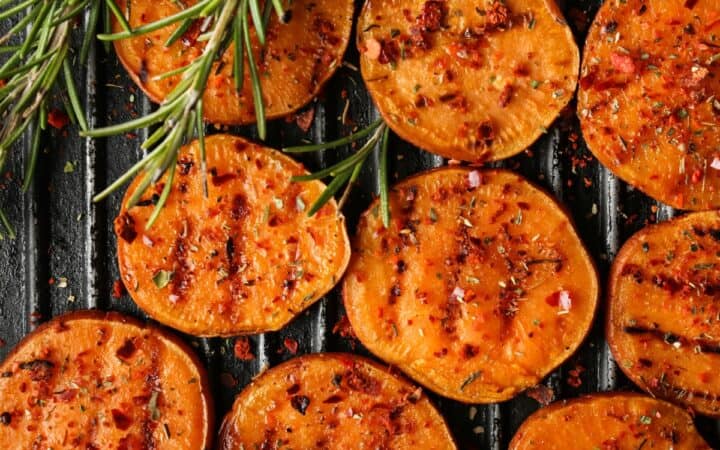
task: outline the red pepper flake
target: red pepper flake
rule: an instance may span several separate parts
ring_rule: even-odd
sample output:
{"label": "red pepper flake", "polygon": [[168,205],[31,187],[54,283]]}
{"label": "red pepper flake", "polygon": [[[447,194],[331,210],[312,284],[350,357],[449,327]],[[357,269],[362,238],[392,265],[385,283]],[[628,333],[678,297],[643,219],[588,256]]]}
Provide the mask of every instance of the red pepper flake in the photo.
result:
{"label": "red pepper flake", "polygon": [[307,133],[309,130],[313,122],[315,113],[315,108],[311,107],[306,110],[300,113],[295,114],[295,123],[303,132]]}
{"label": "red pepper flake", "polygon": [[333,334],[339,334],[342,338],[356,339],[356,336],[348,319],[346,315],[343,315],[341,319],[337,322],[333,328]]}
{"label": "red pepper flake", "polygon": [[237,359],[245,361],[249,361],[255,359],[255,357],[250,348],[250,343],[248,337],[238,337],[235,342],[234,347],[234,354]]}
{"label": "red pepper flake", "polygon": [[525,393],[527,396],[535,400],[543,406],[547,406],[554,400],[555,396],[554,390],[544,385],[538,385],[527,390]]}
{"label": "red pepper flake", "polygon": [[123,295],[125,295],[126,291],[125,287],[123,283],[120,279],[116,279],[113,283],[112,289],[112,293],[111,294],[113,299],[118,299],[122,298]]}
{"label": "red pepper flake", "polygon": [[581,364],[577,364],[574,369],[569,370],[569,376],[567,380],[567,384],[575,388],[579,388],[582,384],[582,380],[580,378],[581,374],[586,370]]}
{"label": "red pepper flake", "polygon": [[615,52],[611,54],[611,62],[614,68],[622,73],[631,74],[636,71],[636,66],[632,57],[631,56]]}
{"label": "red pepper flake", "polygon": [[497,0],[492,3],[486,15],[488,28],[492,29],[502,29],[506,28],[510,25],[511,17],[511,13],[508,7],[502,2]]}
{"label": "red pepper flake", "polygon": [[430,0],[432,1],[426,1],[422,7],[421,13],[416,19],[416,23],[426,31],[435,31],[439,30],[446,14],[446,9],[445,2]]}
{"label": "red pepper flake", "polygon": [[54,285],[56,281],[54,277],[50,277],[48,281],[48,283],[50,286]]}
{"label": "red pepper flake", "polygon": [[499,98],[499,105],[501,108],[505,108],[510,102],[512,98],[513,92],[513,87],[511,84],[507,84],[503,89]]}
{"label": "red pepper flake", "polygon": [[63,112],[57,109],[53,109],[49,112],[47,120],[48,124],[57,129],[61,129],[68,125],[69,119],[67,115]]}
{"label": "red pepper flake", "polygon": [[295,339],[286,337],[283,342],[283,344],[285,348],[289,353],[293,355],[297,354],[298,348],[298,343]]}
{"label": "red pepper flake", "polygon": [[391,41],[385,42],[384,40],[381,44],[381,50],[378,58],[378,62],[383,64],[395,63],[399,59],[400,55],[400,49],[399,44],[395,41]]}

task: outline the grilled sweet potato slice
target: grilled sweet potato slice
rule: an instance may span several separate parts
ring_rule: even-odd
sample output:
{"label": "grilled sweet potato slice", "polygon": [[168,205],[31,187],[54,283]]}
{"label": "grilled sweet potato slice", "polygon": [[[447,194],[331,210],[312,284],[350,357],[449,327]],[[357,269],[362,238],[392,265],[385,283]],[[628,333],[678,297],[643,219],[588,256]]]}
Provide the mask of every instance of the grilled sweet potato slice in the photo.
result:
{"label": "grilled sweet potato slice", "polygon": [[390,127],[402,138],[420,147],[446,157],[475,162],[507,158],[524,150],[541,135],[573,96],[579,72],[579,53],[572,34],[553,0],[484,0],[475,2],[464,0],[373,0],[366,3],[359,20],[357,44],[361,54],[362,75],[377,106]]}
{"label": "grilled sweet potato slice", "polygon": [[[290,177],[307,173],[301,165],[281,153],[229,135],[217,135],[206,138],[208,195],[204,196],[202,172],[197,142],[181,150],[171,194],[156,223],[147,231],[146,226],[158,194],[146,193],[139,205],[129,210],[124,206],[115,222],[121,276],[135,302],[145,311],[160,322],[190,334],[206,336],[224,336],[277,330],[331,289],[343,274],[349,259],[349,243],[344,222],[334,201],[329,202],[313,217],[307,217],[307,210],[326,187],[320,182],[292,183]],[[142,175],[128,189],[126,200],[134,193]],[[164,187],[162,182],[157,185],[158,192]]]}
{"label": "grilled sweet potato slice", "polygon": [[[261,54],[259,45],[254,45],[254,53],[259,69],[267,118],[282,117],[300,108],[311,100],[340,65],[349,40],[352,26],[353,0],[294,0],[284,3],[289,11],[290,22],[282,25],[273,13],[267,32],[267,43]],[[163,45],[177,27],[173,25],[147,35],[115,42],[116,54],[133,79],[153,101],[161,102],[180,81],[179,75],[157,81],[157,76],[186,65],[200,55],[204,44],[196,41],[202,27],[199,21],[187,31],[184,36],[169,47]],[[203,111],[206,119],[212,123],[233,124],[248,124],[256,121],[249,71],[245,70],[245,80],[242,92],[238,95],[232,78],[233,50],[232,44],[222,58],[220,71],[213,69],[203,100]],[[180,2],[172,0],[130,0],[130,25],[137,27],[171,15],[178,11]],[[113,25],[114,32],[123,31],[117,20]],[[118,0],[118,6],[125,8],[126,0]],[[181,2],[189,7],[195,0]]]}
{"label": "grilled sweet potato slice", "polygon": [[582,449],[606,449],[627,450],[650,449],[707,450],[711,448],[696,430],[691,417],[687,412],[667,402],[632,393],[613,393],[611,394],[597,394],[570,401],[562,401],[541,409],[529,417],[519,429],[509,446],[509,450],[564,450],[569,448]]}
{"label": "grilled sweet potato slice", "polygon": [[661,224],[649,226],[636,234],[624,245],[613,265],[609,285],[609,312],[607,320],[607,337],[614,356],[622,370],[637,384],[652,395],[688,406],[704,414],[720,417],[720,303],[720,212],[705,212],[693,214]]}
{"label": "grilled sweet potato slice", "polygon": [[10,354],[0,367],[0,449],[136,449],[199,450],[211,448],[213,432],[213,409],[205,371],[194,354],[182,341],[162,330],[116,313],[83,311],[60,316],[45,324],[25,338]]}
{"label": "grilled sweet potato slice", "polygon": [[720,93],[720,3],[716,0],[629,0],[625,1],[606,1],[599,11],[589,33],[586,44],[580,84],[578,107],[584,137],[595,156],[621,178],[656,199],[677,208],[693,210],[715,209],[720,207],[720,102],[717,98]]}
{"label": "grilled sweet potato slice", "polygon": [[220,434],[220,449],[235,450],[255,448],[298,448],[350,449],[355,448],[380,449],[456,449],[455,445],[444,420],[420,389],[372,361],[349,354],[316,354],[293,359],[261,375],[240,394],[224,421]]}
{"label": "grilled sweet potato slice", "polygon": [[397,184],[390,195],[391,225],[385,230],[375,204],[362,216],[354,244],[354,252],[344,283],[344,301],[354,333],[369,350],[438,394],[465,402],[481,403],[502,401],[535,384],[573,353],[588,332],[596,307],[599,286],[594,266],[564,211],[554,200],[519,176],[502,170],[479,171],[456,167],[426,172]]}

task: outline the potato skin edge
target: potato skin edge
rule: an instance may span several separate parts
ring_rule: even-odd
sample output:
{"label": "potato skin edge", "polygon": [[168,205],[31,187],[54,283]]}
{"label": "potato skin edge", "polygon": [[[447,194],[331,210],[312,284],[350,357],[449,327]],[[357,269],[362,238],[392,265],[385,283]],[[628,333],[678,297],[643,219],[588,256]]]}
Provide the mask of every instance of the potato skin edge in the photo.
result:
{"label": "potato skin edge", "polygon": [[102,320],[112,327],[117,324],[128,324],[137,328],[157,333],[160,338],[167,341],[188,356],[198,373],[204,405],[206,435],[204,444],[200,449],[208,450],[214,448],[214,430],[216,422],[215,411],[215,405],[206,368],[194,350],[179,337],[161,325],[145,322],[133,317],[113,311],[89,310],[79,310],[55,317],[39,326],[32,332],[25,336],[8,354],[0,366],[2,368],[25,346],[32,342],[36,335],[61,323],[86,320]]}
{"label": "potato skin edge", "polygon": [[[547,375],[573,356],[580,348],[587,339],[597,316],[600,300],[600,281],[596,263],[589,253],[577,230],[576,225],[567,207],[552,196],[543,188],[537,184],[509,170],[503,169],[479,169],[480,174],[504,174],[517,178],[539,192],[549,202],[563,212],[581,244],[594,280],[594,304],[592,316],[589,322],[590,326],[585,330],[583,336],[579,339],[575,349],[564,359],[536,381],[539,382]],[[401,370],[408,378],[435,393],[444,397],[466,404],[484,404],[497,403],[511,399],[533,386],[510,388],[503,394],[495,396],[473,396],[458,394],[456,390],[441,386],[424,379],[422,381],[416,377],[415,372],[409,370],[400,364],[391,363]],[[469,172],[476,169],[465,166],[443,166],[418,173],[402,180],[396,184],[404,184],[429,174],[434,174],[449,171],[462,171]],[[346,282],[343,282],[341,295],[344,307],[348,309],[348,298]],[[366,216],[378,205],[380,199],[375,199],[361,215],[361,220]]]}
{"label": "potato skin edge", "polygon": [[519,441],[524,431],[532,425],[531,421],[541,414],[555,411],[570,405],[589,403],[597,399],[610,398],[618,398],[630,400],[635,399],[651,399],[671,407],[681,414],[687,417],[688,421],[692,421],[691,417],[688,413],[678,406],[664,400],[652,398],[635,392],[621,392],[599,392],[567,400],[560,400],[555,402],[548,406],[539,409],[528,417],[517,430],[509,445],[508,450],[515,450],[519,444]]}
{"label": "potato skin edge", "polygon": [[[618,295],[617,288],[621,275],[622,269],[632,256],[631,244],[640,241],[649,234],[662,233],[667,229],[674,229],[685,220],[695,218],[701,218],[715,216],[720,216],[720,211],[700,211],[666,221],[645,226],[634,234],[624,243],[612,264],[607,283],[607,312],[604,327],[607,342],[612,354],[615,355],[620,354],[614,324],[616,316],[613,306]],[[629,368],[622,364],[617,364],[623,373],[637,386],[649,395],[653,395],[648,385]],[[700,414],[711,418],[720,419],[720,411],[713,411],[705,409],[700,402],[700,407],[693,403],[674,403],[662,398],[662,400],[678,407],[687,405]]]}
{"label": "potato skin edge", "polygon": [[[318,290],[314,298],[304,303],[302,309],[298,310],[295,315],[284,322],[278,322],[267,328],[238,328],[225,332],[197,332],[187,327],[181,328],[177,322],[165,325],[184,333],[190,334],[194,336],[206,338],[219,337],[223,338],[252,335],[267,332],[275,332],[281,330],[318,301],[326,294],[337,286],[347,269],[351,258],[351,244],[347,229],[345,217],[338,208],[337,201],[333,198],[328,202],[338,214],[339,227],[342,231],[342,237],[345,257],[339,265],[335,274],[336,284],[325,291]],[[226,134],[217,134],[206,137],[206,144],[209,140],[218,139],[228,139],[259,147],[263,151],[270,152],[273,156],[300,167],[308,173],[304,165],[282,152],[259,143],[238,136]],[[131,182],[122,199],[119,216],[127,212],[125,206],[134,193],[132,189],[137,180],[137,176]],[[133,290],[128,290],[128,293],[136,304],[149,316],[160,323],[164,323],[163,318],[155,310],[151,311],[141,306],[135,298]],[[118,262],[121,279],[125,279],[127,265],[125,261],[129,257],[127,253],[118,251]],[[323,183],[320,181],[313,181],[313,183]]]}
{"label": "potato skin edge", "polygon": [[[323,352],[317,353],[309,354],[292,358],[268,370],[277,371],[285,370],[287,366],[296,365],[299,359],[305,362],[310,363],[316,360],[335,359],[343,358],[366,365],[383,372],[386,377],[392,378],[401,383],[416,386],[411,379],[409,379],[402,374],[393,372],[393,366],[387,366],[365,357],[354,354],[339,352]],[[236,409],[239,405],[241,397],[252,391],[262,381],[261,379],[267,371],[264,371],[255,377],[236,397],[232,407],[225,416],[222,421],[218,434],[217,442],[218,450],[228,450],[225,440],[233,419],[236,414]],[[427,400],[436,411],[444,426],[444,430],[450,442],[457,448],[457,443],[448,426],[445,417],[437,410],[436,406],[432,400],[428,398]]]}

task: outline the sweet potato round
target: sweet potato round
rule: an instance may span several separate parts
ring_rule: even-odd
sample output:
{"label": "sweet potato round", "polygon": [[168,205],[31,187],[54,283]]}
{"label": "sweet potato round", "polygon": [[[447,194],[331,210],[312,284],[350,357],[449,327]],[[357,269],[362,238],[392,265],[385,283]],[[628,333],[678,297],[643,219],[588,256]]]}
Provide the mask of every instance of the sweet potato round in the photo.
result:
{"label": "sweet potato round", "polygon": [[[253,50],[259,69],[266,114],[269,119],[285,116],[302,107],[312,99],[341,64],[351,34],[353,13],[353,0],[296,0],[284,3],[290,12],[291,21],[283,25],[273,13],[267,32],[267,43],[261,55],[260,46],[256,43]],[[180,80],[180,75],[156,81],[154,77],[186,65],[201,54],[204,43],[195,41],[201,31],[199,22],[189,29],[182,38],[169,47],[163,45],[178,25],[172,25],[147,35],[115,42],[116,53],[132,78],[153,101],[160,102],[168,95]],[[208,122],[221,124],[253,124],[256,119],[247,60],[244,85],[240,94],[235,90],[232,72],[234,48],[232,44],[221,59],[222,68],[218,74],[216,68],[212,71],[203,99],[204,115]],[[129,22],[134,28],[174,14],[179,10],[178,2],[171,0],[131,0]],[[113,31],[122,32],[120,23],[113,21]],[[119,7],[124,10],[126,0],[117,0]],[[195,0],[184,1],[189,7]]]}
{"label": "sweet potato round", "polygon": [[[330,201],[313,217],[307,217],[307,210],[325,188],[322,182],[292,183],[290,177],[307,173],[301,165],[281,153],[229,135],[215,135],[206,138],[208,196],[204,195],[198,144],[195,142],[181,150],[171,194],[156,223],[147,231],[146,224],[154,208],[155,193],[147,192],[137,207],[127,210],[127,201],[138,185],[142,174],[130,185],[115,225],[118,242],[118,258],[122,279],[135,302],[146,312],[160,322],[190,334],[204,336],[224,336],[272,331],[279,329],[329,291],[341,277],[348,263],[350,251],[344,220],[334,201]],[[163,187],[163,180],[156,187],[158,193]]]}
{"label": "sweet potato round", "polygon": [[232,409],[225,418],[220,434],[220,449],[227,450],[271,447],[343,449],[358,448],[377,449],[381,448],[404,449],[456,449],[453,439],[442,417],[420,389],[383,367],[369,360],[351,354],[317,354],[295,358],[266,372],[252,383],[238,396]]}
{"label": "sweet potato round", "polygon": [[373,0],[366,3],[359,20],[357,44],[361,54],[362,75],[376,104],[389,126],[402,138],[422,148],[446,157],[475,162],[504,159],[523,151],[540,136],[572,98],[576,86],[579,67],[579,53],[572,34],[553,0],[496,0],[477,2],[462,0],[435,1],[415,0]]}
{"label": "sweet potato round", "polygon": [[517,432],[509,446],[509,450],[564,450],[568,448],[587,449],[625,449],[629,450],[648,449],[707,450],[711,448],[696,430],[691,417],[687,412],[667,402],[632,393],[613,393],[611,394],[597,394],[568,401],[561,401],[537,411],[526,420]]}
{"label": "sweet potato round", "polygon": [[599,160],[621,178],[655,199],[677,208],[693,210],[715,209],[720,207],[720,101],[716,98],[720,92],[720,60],[717,56],[720,43],[720,0],[628,0],[605,2],[597,14],[586,43],[578,99],[578,107],[583,133],[589,147]]}
{"label": "sweet potato round", "polygon": [[466,168],[449,167],[420,174],[396,185],[390,196],[391,225],[385,230],[375,204],[362,216],[353,246],[354,253],[344,282],[344,300],[350,324],[360,341],[374,354],[405,371],[410,377],[443,396],[471,403],[500,402],[535,384],[577,350],[592,324],[598,296],[598,281],[594,266],[563,209],[550,197],[519,176],[502,170],[477,171]]}
{"label": "sweet potato round", "polygon": [[661,224],[649,226],[637,233],[624,245],[613,264],[609,284],[609,311],[607,319],[607,339],[617,362],[630,379],[651,394],[692,408],[701,413],[720,418],[720,330],[718,296],[720,292],[720,212],[706,212],[693,214]]}
{"label": "sweet potato round", "polygon": [[139,448],[203,450],[211,448],[213,432],[213,408],[205,371],[191,349],[175,337],[162,330],[116,313],[83,311],[58,317],[43,325],[24,339],[8,356],[0,368],[0,449],[52,448],[57,449],[131,449]]}

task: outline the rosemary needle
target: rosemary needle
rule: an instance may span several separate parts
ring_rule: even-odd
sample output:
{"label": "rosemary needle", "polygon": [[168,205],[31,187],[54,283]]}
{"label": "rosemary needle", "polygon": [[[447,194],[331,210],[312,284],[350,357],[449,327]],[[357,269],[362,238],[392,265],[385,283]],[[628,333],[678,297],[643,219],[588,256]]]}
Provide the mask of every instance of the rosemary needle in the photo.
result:
{"label": "rosemary needle", "polygon": [[[94,35],[99,8],[93,0],[25,0],[8,7],[13,1],[1,0],[0,20],[10,19],[16,24],[0,37],[0,55],[9,55],[0,65],[0,139],[0,170],[4,164],[18,139],[33,123],[30,153],[27,158],[23,188],[23,192],[29,188],[37,161],[42,131],[47,128],[47,95],[54,89],[63,87],[57,84],[62,70],[67,98],[63,98],[70,107],[68,114],[78,122],[81,127],[86,127],[85,115],[72,79],[71,32],[77,18],[89,8],[91,13],[84,30],[86,34]],[[15,233],[6,215],[0,210],[0,227],[4,228],[8,236],[13,237]],[[88,46],[86,38],[83,42],[83,48]]]}
{"label": "rosemary needle", "polygon": [[369,156],[377,147],[380,142],[379,157],[380,161],[379,174],[379,182],[380,204],[384,226],[388,228],[390,216],[388,197],[387,159],[389,140],[389,129],[382,119],[378,119],[363,129],[348,136],[331,142],[284,148],[283,151],[289,153],[303,153],[328,150],[352,144],[368,137],[367,141],[354,153],[345,159],[329,167],[307,175],[292,177],[293,182],[304,182],[332,177],[332,181],[309,209],[308,215],[312,216],[328,202],[343,185],[347,184],[339,203],[339,210],[346,203],[353,185],[359,176],[362,169]]}
{"label": "rosemary needle", "polygon": [[[166,42],[166,46],[179,39],[195,20],[203,20],[204,26],[199,41],[206,42],[200,56],[187,65],[157,76],[152,79],[161,79],[171,76],[179,76],[179,81],[156,111],[126,123],[88,131],[81,134],[91,137],[104,137],[121,134],[138,129],[160,125],[142,144],[142,148],[148,151],[147,156],[95,197],[95,201],[101,200],[137,175],[143,173],[141,180],[127,206],[131,207],[137,203],[148,189],[164,175],[168,176],[164,189],[146,226],[151,227],[159,216],[161,210],[169,195],[180,147],[195,136],[200,140],[201,164],[206,195],[207,190],[202,100],[210,75],[220,67],[220,60],[232,41],[234,48],[233,79],[238,92],[243,86],[245,63],[246,59],[249,72],[256,115],[258,134],[262,140],[266,137],[266,121],[259,70],[253,52],[250,29],[250,16],[260,45],[266,42],[266,24],[258,0],[202,0],[189,7],[185,7],[175,14],[141,26],[116,33],[103,33],[97,36],[101,41],[111,41],[144,35],[170,25],[178,25]],[[281,7],[277,14],[283,19],[284,13]]]}

